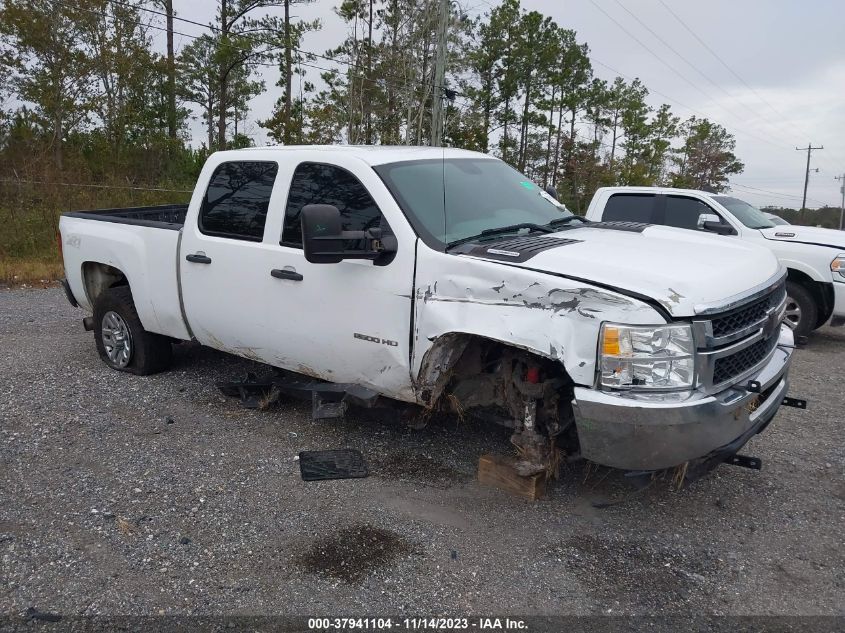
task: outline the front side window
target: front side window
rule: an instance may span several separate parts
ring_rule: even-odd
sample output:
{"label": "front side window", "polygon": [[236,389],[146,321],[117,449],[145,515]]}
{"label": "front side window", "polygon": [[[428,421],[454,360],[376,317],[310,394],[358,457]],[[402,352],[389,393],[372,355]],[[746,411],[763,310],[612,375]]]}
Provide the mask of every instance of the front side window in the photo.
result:
{"label": "front side window", "polygon": [[292,180],[286,208],[281,245],[302,248],[301,219],[302,207],[311,204],[326,204],[335,206],[340,212],[343,231],[360,231],[381,226],[382,213],[363,184],[350,172],[338,166],[319,163],[303,163],[296,167]]}
{"label": "front side window", "polygon": [[278,169],[276,162],[256,161],[234,161],[224,163],[217,167],[211,177],[199,214],[199,229],[204,234],[251,241],[261,241],[263,234],[270,198]]}
{"label": "front side window", "polygon": [[698,230],[698,220],[700,215],[705,214],[715,214],[715,211],[709,206],[700,200],[692,198],[673,196],[667,196],[666,200],[665,215],[665,225],[678,228]]}
{"label": "front side window", "polygon": [[601,219],[605,221],[623,221],[649,223],[653,221],[653,212],[656,196],[652,194],[612,194],[606,203],[604,212]]}
{"label": "front side window", "polygon": [[748,203],[736,198],[728,196],[714,196],[713,199],[726,208],[744,225],[749,228],[754,229],[772,228],[776,225],[761,211]]}

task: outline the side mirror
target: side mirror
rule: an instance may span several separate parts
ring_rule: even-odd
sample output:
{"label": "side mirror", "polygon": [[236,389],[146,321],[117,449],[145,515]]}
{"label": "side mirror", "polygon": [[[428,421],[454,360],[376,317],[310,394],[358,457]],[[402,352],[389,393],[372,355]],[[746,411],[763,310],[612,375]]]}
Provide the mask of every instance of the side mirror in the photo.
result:
{"label": "side mirror", "polygon": [[556,200],[559,200],[558,193],[555,187],[551,185],[547,185],[544,190],[547,194]]}
{"label": "side mirror", "polygon": [[712,232],[722,235],[727,235],[734,234],[734,230],[732,226],[726,223],[724,223],[718,215],[709,213],[699,214],[697,225],[700,230]]}
{"label": "side mirror", "polygon": [[[382,236],[382,228],[373,228],[363,231],[344,231],[339,210],[332,205],[315,204],[303,206],[301,220],[304,256],[309,263],[337,263],[345,259],[367,259],[376,260],[376,264],[388,262],[390,257],[397,249],[397,240],[393,235]],[[351,242],[353,247],[346,247]]]}
{"label": "side mirror", "polygon": [[339,210],[332,205],[315,204],[304,206],[301,213],[301,223],[304,254],[307,261],[313,263],[338,263],[343,260],[342,253],[343,244],[342,237],[342,224]]}

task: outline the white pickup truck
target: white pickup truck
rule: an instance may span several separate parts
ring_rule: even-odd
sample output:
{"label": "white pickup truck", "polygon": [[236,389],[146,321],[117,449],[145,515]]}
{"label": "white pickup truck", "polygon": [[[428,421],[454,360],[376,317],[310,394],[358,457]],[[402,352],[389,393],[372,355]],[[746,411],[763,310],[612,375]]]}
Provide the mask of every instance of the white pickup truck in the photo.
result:
{"label": "white pickup truck", "polygon": [[104,362],[115,369],[144,375],[167,367],[173,342],[191,340],[327,384],[344,385],[406,410],[439,409],[488,417],[514,428],[514,442],[523,449],[523,473],[551,467],[564,454],[627,470],[652,471],[686,464],[689,475],[728,460],[773,418],[785,399],[794,337],[781,321],[785,307],[785,271],[769,250],[700,233],[634,223],[589,223],[571,214],[552,197],[499,159],[453,148],[326,147],[272,147],[219,152],[207,159],[189,205],[64,213],[60,222],[68,299],[94,315],[85,319]]}
{"label": "white pickup truck", "polygon": [[832,325],[845,325],[845,231],[778,223],[753,206],[735,197],[695,190],[646,187],[608,187],[597,190],[586,213],[588,219],[596,221],[637,221],[719,234],[769,248],[788,271],[787,285],[788,299],[785,322],[793,328],[796,337],[802,337],[828,322]]}

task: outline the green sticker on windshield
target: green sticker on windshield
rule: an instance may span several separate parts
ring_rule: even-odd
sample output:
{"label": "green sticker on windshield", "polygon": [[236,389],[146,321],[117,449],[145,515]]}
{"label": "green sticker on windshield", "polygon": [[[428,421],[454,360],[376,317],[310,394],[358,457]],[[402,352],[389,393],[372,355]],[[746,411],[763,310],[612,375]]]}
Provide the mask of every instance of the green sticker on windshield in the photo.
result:
{"label": "green sticker on windshield", "polygon": [[532,189],[534,188],[534,184],[532,182],[528,181],[521,181],[520,184],[523,187],[527,189]]}

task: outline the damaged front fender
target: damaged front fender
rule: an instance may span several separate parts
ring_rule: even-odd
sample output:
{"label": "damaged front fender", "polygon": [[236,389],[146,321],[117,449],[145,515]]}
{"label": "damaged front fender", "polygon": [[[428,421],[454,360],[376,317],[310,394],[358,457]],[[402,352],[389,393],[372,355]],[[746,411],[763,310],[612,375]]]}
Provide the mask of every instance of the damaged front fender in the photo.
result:
{"label": "damaged front fender", "polygon": [[463,353],[469,337],[477,337],[498,342],[561,363],[575,384],[590,386],[594,383],[597,345],[601,323],[607,321],[637,324],[662,324],[666,321],[656,310],[641,300],[559,276],[467,256],[456,256],[420,247],[418,255],[413,340],[412,372],[419,401],[427,404],[436,400],[445,383],[444,371]]}

